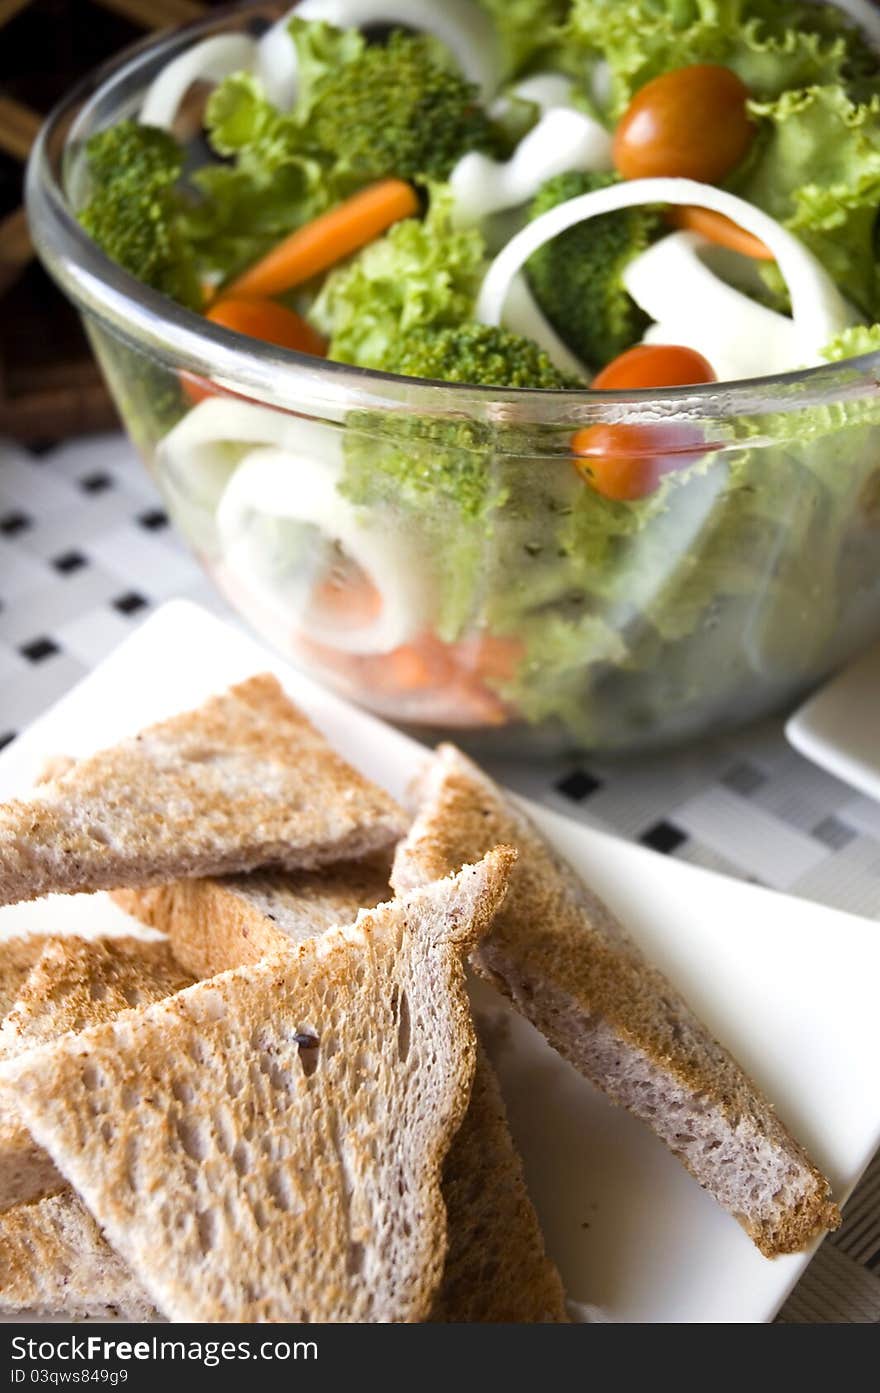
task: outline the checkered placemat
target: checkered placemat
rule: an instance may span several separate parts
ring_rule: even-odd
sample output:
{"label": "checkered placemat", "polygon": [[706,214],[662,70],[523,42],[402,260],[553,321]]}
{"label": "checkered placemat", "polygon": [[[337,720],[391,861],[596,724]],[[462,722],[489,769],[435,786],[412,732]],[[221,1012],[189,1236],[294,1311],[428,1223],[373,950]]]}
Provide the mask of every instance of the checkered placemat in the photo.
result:
{"label": "checkered placemat", "polygon": [[[176,595],[191,598],[222,614],[226,608],[173,533],[147,473],[124,438],[114,434],[29,453],[13,446],[0,446],[0,747],[8,742],[114,648],[151,607]],[[880,920],[880,807],[805,761],[786,744],[779,721],[768,721],[732,735],[665,756],[641,757],[631,764],[562,760],[541,766],[494,760],[491,771],[506,783],[565,812],[685,861]],[[880,1156],[847,1207],[843,1229],[826,1242],[780,1317],[789,1322],[880,1322]]]}

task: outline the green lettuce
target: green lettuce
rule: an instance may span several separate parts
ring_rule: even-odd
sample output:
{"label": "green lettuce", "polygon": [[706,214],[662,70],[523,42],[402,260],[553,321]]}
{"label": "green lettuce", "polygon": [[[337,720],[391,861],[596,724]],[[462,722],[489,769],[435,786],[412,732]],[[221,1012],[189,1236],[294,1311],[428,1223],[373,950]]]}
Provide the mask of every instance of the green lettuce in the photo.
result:
{"label": "green lettuce", "polygon": [[880,196],[880,87],[863,102],[855,101],[843,86],[819,86],[788,92],[773,102],[751,104],[761,123],[760,135],[751,156],[732,183],[735,190],[794,232],[818,257],[844,293],[870,320],[880,319],[880,287],[875,246],[875,227]]}
{"label": "green lettuce", "polygon": [[191,181],[201,196],[187,217],[187,234],[205,274],[228,278],[259,258],[289,232],[320,214],[336,200],[332,176],[319,152],[311,147],[294,113],[281,113],[268,99],[259,81],[247,72],[229,76],[215,88],[206,106],[205,122],[209,143],[228,163],[207,165],[195,172]]}
{"label": "green lettuce", "polygon": [[554,49],[561,34],[568,7],[568,0],[478,0],[479,7],[490,16],[502,49],[505,77],[509,79],[540,66]]}
{"label": "green lettuce", "polygon": [[877,65],[851,20],[832,6],[807,3],[802,0],[574,0],[565,33],[567,42],[590,60],[605,59],[610,69],[609,117],[619,117],[642,85],[664,72],[694,63],[720,63],[733,68],[759,99],[773,99],[786,90],[810,85],[840,83],[847,76]]}
{"label": "green lettuce", "polygon": [[832,363],[880,351],[880,324],[852,326],[842,331],[824,350],[824,356]]}
{"label": "green lettuce", "polygon": [[361,56],[366,46],[366,40],[359,30],[352,28],[338,28],[322,21],[307,21],[294,16],[287,26],[296,50],[297,64],[297,96],[295,114],[297,122],[304,125],[310,117],[324,81]]}
{"label": "green lettuce", "polygon": [[458,230],[452,221],[453,199],[445,186],[435,186],[430,193],[430,204],[424,219],[405,219],[328,276],[309,313],[313,324],[330,339],[329,357],[369,368],[380,368],[401,335],[416,328],[457,326],[472,318],[474,302],[486,268],[486,248],[481,234],[474,229]]}

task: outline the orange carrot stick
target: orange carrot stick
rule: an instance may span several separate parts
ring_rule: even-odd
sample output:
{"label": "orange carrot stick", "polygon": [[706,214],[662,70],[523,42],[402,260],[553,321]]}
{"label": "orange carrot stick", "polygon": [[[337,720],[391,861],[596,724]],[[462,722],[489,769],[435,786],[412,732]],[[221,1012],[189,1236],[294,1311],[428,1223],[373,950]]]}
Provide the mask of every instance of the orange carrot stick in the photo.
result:
{"label": "orange carrot stick", "polygon": [[701,234],[714,243],[758,260],[773,261],[776,257],[762,241],[736,224],[733,220],[712,210],[694,206],[682,206],[669,209],[668,219],[674,226]]}
{"label": "orange carrot stick", "polygon": [[[215,303],[206,313],[206,318],[226,328],[266,342],[314,356],[326,356],[327,344],[307,321],[293,311],[268,300],[223,298]],[[196,404],[218,393],[209,380],[182,371],[178,376],[183,390],[190,401]]]}
{"label": "orange carrot stick", "polygon": [[206,312],[207,319],[226,328],[268,343],[314,356],[326,356],[327,343],[301,315],[270,300],[223,297]]}
{"label": "orange carrot stick", "polygon": [[417,213],[419,208],[417,195],[410,185],[399,179],[387,179],[369,186],[292,233],[234,281],[226,292],[233,296],[274,296],[304,282],[348,256],[376,238],[394,223]]}

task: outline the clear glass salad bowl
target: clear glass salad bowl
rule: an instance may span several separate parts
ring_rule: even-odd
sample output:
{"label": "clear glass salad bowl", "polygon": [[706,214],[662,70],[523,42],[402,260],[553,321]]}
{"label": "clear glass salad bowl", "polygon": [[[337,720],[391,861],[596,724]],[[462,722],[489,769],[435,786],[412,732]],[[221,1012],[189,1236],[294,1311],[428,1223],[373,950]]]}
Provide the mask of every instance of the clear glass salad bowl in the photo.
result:
{"label": "clear glass salad bowl", "polygon": [[[196,36],[248,28],[277,9],[221,13],[130,50],[75,92],[48,120],[30,161],[27,196],[34,241],[49,270],[80,311],[124,421],[166,500],[172,519],[228,601],[275,647],[342,693],[400,723],[479,735],[479,742],[524,752],[574,747],[614,753],[666,745],[730,726],[782,707],[880,632],[880,353],[781,377],[650,393],[501,391],[400,378],[312,358],[239,337],[145,288],[103,256],[72,215],[82,195],[83,142],[96,130],[134,113],[151,78]],[[642,457],[657,486],[640,500],[614,500],[597,493],[573,465],[572,436],[596,425],[634,428],[610,433],[622,455]]]}

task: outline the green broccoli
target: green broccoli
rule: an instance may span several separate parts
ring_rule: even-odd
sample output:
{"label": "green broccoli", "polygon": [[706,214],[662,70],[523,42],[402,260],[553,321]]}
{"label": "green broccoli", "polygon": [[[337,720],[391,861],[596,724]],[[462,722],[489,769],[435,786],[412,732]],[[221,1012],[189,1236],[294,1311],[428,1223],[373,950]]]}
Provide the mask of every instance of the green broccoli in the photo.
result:
{"label": "green broccoli", "polygon": [[178,221],[185,205],[177,185],[183,167],[183,152],[174,139],[163,130],[127,120],[92,136],[85,147],[92,189],[90,200],[78,214],[81,225],[111,259],[149,286],[192,308],[200,308],[201,296],[194,261]]}
{"label": "green broccoli", "polygon": [[309,132],[318,147],[348,168],[355,183],[383,177],[445,179],[458,159],[471,149],[497,153],[499,138],[487,113],[480,107],[477,89],[457,72],[438,61],[435,41],[394,31],[385,45],[366,45],[358,56],[320,78],[311,94]]}
{"label": "green broccoli", "polygon": [[[663,226],[658,212],[639,207],[612,212],[571,228],[535,252],[527,264],[527,276],[537,302],[557,332],[577,356],[594,371],[601,368],[639,340],[649,321],[623,287],[622,272],[630,260],[648,247]],[[531,204],[530,215],[533,219],[568,200],[617,183],[617,175],[572,172],[549,179],[542,187]]]}
{"label": "green broccoli", "polygon": [[531,340],[503,329],[475,323],[467,323],[460,326],[438,330],[424,329],[414,331],[400,340],[388,353],[382,366],[386,370],[404,375],[437,380],[503,388],[532,388],[558,390],[582,385],[556,368],[546,353]]}

